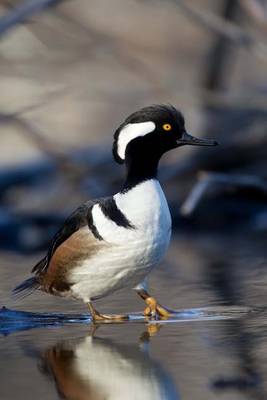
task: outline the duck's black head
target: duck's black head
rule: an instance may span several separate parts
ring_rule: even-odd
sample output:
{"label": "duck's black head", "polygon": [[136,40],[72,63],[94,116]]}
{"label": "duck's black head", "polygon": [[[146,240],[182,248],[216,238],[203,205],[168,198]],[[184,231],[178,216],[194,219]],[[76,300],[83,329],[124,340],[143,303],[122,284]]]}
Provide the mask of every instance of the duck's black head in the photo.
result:
{"label": "duck's black head", "polygon": [[154,105],[143,108],[131,114],[120,126],[116,131],[114,135],[113,154],[116,161],[121,164],[126,162],[128,170],[133,170],[135,175],[142,175],[151,176],[155,175],[160,157],[166,152],[172,149],[185,145],[215,146],[218,143],[212,140],[195,138],[186,132],[184,118],[181,112],[171,105]]}
{"label": "duck's black head", "polygon": [[113,154],[115,159],[118,163],[122,163],[130,156],[131,158],[135,156],[138,158],[144,156],[148,158],[152,156],[156,157],[160,157],[166,152],[172,149],[185,145],[214,146],[218,144],[215,141],[206,139],[197,139],[190,135],[186,131],[184,118],[181,112],[171,105],[154,105],[143,108],[131,114],[120,126],[116,131],[114,135]]}

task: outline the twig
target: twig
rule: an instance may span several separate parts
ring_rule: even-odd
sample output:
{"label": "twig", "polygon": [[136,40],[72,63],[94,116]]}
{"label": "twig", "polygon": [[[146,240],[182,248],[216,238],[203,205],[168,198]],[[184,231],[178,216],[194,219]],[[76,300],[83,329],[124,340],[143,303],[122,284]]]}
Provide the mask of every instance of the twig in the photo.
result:
{"label": "twig", "polygon": [[182,205],[180,210],[182,215],[187,216],[192,214],[196,207],[200,202],[202,198],[207,190],[210,184],[210,180],[208,179],[204,179],[206,180],[200,180],[193,188],[189,195],[185,201]]}

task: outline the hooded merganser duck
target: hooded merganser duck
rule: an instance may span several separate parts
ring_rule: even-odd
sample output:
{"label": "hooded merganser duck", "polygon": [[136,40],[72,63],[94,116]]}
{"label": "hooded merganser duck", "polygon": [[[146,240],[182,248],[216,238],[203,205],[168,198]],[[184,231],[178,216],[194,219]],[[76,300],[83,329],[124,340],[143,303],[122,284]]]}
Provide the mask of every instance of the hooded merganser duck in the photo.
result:
{"label": "hooded merganser duck", "polygon": [[162,306],[147,291],[146,278],[149,273],[162,259],[168,247],[171,234],[171,218],[167,202],[157,177],[158,164],[162,155],[169,150],[186,145],[213,146],[218,144],[212,140],[195,138],[186,132],[184,118],[180,111],[169,105],[152,105],[133,113],[119,126],[114,135],[113,154],[115,161],[126,166],[126,177],[122,190],[112,196],[88,201],[73,212],[53,239],[46,255],[33,269],[34,276],[28,279],[14,289],[15,294],[26,291],[30,293],[36,289],[59,296],[70,297],[80,300],[89,305],[89,309],[94,321],[121,320],[129,317],[125,315],[101,315],[94,307],[92,302],[122,288],[128,287],[134,289],[147,304],[143,315],[162,318],[170,317],[170,310]]}

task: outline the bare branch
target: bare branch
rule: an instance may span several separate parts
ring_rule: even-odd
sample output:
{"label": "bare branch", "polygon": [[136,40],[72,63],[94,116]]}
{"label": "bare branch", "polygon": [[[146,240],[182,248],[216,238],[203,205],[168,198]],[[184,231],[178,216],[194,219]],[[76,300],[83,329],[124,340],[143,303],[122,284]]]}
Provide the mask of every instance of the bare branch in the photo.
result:
{"label": "bare branch", "polygon": [[207,10],[204,11],[199,8],[193,7],[192,8],[191,4],[182,0],[175,0],[175,2],[180,8],[188,17],[192,19],[200,25],[216,33],[225,37],[235,43],[247,49],[252,50],[257,57],[264,60],[267,60],[267,48],[265,44],[255,39],[251,34],[247,32],[243,29],[235,24],[231,22],[227,21],[219,16]]}
{"label": "bare branch", "polygon": [[257,0],[239,0],[240,4],[244,9],[247,14],[259,25],[266,30],[267,28],[267,4]]}
{"label": "bare branch", "polygon": [[203,173],[203,172],[199,174],[199,180],[193,188],[189,195],[181,207],[181,211],[182,215],[187,216],[192,214],[208,190],[216,185],[220,187],[225,188],[225,186],[244,187],[248,187],[261,190],[263,193],[267,194],[267,186],[266,182],[262,179],[256,176],[246,175],[229,174],[213,173]]}
{"label": "bare branch", "polygon": [[180,210],[182,215],[186,216],[191,215],[199,203],[206,192],[210,184],[210,179],[206,178],[205,180],[201,180],[195,184],[192,190],[189,195],[185,201],[182,205]]}

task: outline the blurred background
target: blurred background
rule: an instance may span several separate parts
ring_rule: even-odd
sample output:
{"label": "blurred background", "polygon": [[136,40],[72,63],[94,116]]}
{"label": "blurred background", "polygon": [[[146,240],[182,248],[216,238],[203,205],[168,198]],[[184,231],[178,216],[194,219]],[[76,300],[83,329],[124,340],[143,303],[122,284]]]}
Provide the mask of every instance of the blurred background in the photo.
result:
{"label": "blurred background", "polygon": [[[172,103],[185,114],[187,129],[197,136],[206,136],[217,140],[222,144],[215,149],[184,148],[165,156],[161,164],[160,178],[171,207],[175,233],[197,235],[197,239],[216,242],[225,256],[225,240],[229,240],[227,262],[232,258],[231,251],[236,252],[238,239],[249,239],[250,245],[254,247],[265,241],[267,228],[267,182],[267,79],[267,4],[264,0],[178,1],[135,0],[93,1],[63,1],[55,0],[11,1],[1,1],[0,36],[0,133],[1,137],[0,178],[0,226],[1,274],[9,273],[14,263],[27,264],[28,268],[42,255],[51,238],[67,215],[86,199],[113,193],[119,190],[123,177],[123,167],[115,165],[111,155],[112,135],[117,127],[127,115],[143,106],[158,103]],[[178,251],[192,258],[193,247],[189,253],[183,245]],[[257,255],[253,264],[265,264],[264,257]]]}
{"label": "blurred background", "polygon": [[[219,300],[230,304],[240,302],[240,280],[255,273],[257,282],[263,280],[266,264],[267,200],[267,84],[266,78],[267,56],[267,2],[262,0],[180,1],[135,0],[85,1],[36,0],[32,1],[2,1],[0,24],[0,136],[0,245],[1,259],[0,272],[3,288],[0,295],[2,304],[10,304],[10,291],[28,272],[44,253],[52,237],[68,214],[86,199],[118,192],[125,171],[113,162],[111,151],[114,131],[127,115],[143,106],[155,103],[171,103],[184,112],[188,131],[197,136],[205,136],[218,140],[221,145],[211,149],[184,148],[166,155],[161,163],[160,178],[171,208],[174,230],[173,243],[165,263],[171,265],[161,273],[180,282],[183,274],[195,283],[198,275],[229,297]],[[181,297],[180,304],[194,302],[195,290],[184,298],[176,293],[172,298]],[[155,280],[154,286],[164,293],[162,281]],[[55,299],[40,301],[45,310]],[[27,306],[34,307],[31,300],[26,299]],[[233,288],[233,282],[238,282],[238,288]]]}
{"label": "blurred background", "polygon": [[[113,194],[120,189],[124,172],[123,167],[114,163],[111,153],[113,133],[126,116],[143,106],[158,103],[171,103],[184,113],[188,131],[196,136],[217,139],[221,145],[213,149],[182,148],[165,156],[161,162],[160,179],[170,205],[173,221],[173,236],[170,249],[161,266],[151,277],[151,291],[165,304],[174,308],[233,306],[264,307],[266,303],[267,259],[267,0],[112,0],[23,0],[1,0],[0,8],[0,305],[27,311],[86,311],[82,304],[37,293],[18,302],[12,300],[10,294],[13,287],[28,276],[33,266],[43,255],[52,237],[69,213],[86,199]],[[184,325],[177,338],[176,328],[168,328],[155,346],[159,358],[171,369],[173,378],[186,398],[212,399],[215,391],[235,392],[237,399],[266,399],[267,364],[266,357],[266,317],[252,320],[202,326],[200,331]],[[113,312],[142,310],[143,304],[134,295],[122,291],[100,301],[100,311]],[[15,363],[18,375],[28,365],[22,354],[14,363],[4,367],[7,378],[14,373]],[[18,389],[6,379],[1,399],[19,398]],[[36,384],[32,396],[42,397]],[[9,342],[12,349],[17,345],[16,338]],[[39,341],[46,343],[46,331]],[[22,387],[26,376],[19,375]],[[6,346],[3,354],[12,354]],[[48,351],[46,359],[54,359]],[[177,394],[165,398],[178,399]]]}
{"label": "blurred background", "polygon": [[[0,242],[1,260],[0,273],[3,278],[3,303],[6,304],[10,291],[44,253],[52,237],[68,214],[86,199],[114,193],[120,188],[124,172],[112,159],[111,150],[114,131],[127,115],[143,106],[158,103],[171,103],[184,112],[188,131],[197,136],[205,136],[218,140],[221,145],[214,149],[184,148],[166,155],[161,163],[160,178],[171,208],[174,228],[174,239],[179,236],[177,243],[170,251],[170,265],[179,257],[179,267],[174,272],[187,270],[194,264],[198,272],[201,261],[212,263],[211,274],[217,285],[225,285],[225,263],[231,263],[230,272],[235,273],[239,268],[233,266],[234,259],[242,260],[242,269],[256,270],[265,266],[265,244],[267,228],[267,128],[267,89],[266,78],[267,56],[267,2],[258,0],[184,1],[131,0],[101,1],[74,1],[36,0],[32,1],[2,1],[0,24],[0,136]],[[16,276],[10,274],[10,268],[16,269]],[[230,302],[236,300],[236,293],[232,293]],[[243,260],[252,257],[244,266]]]}

